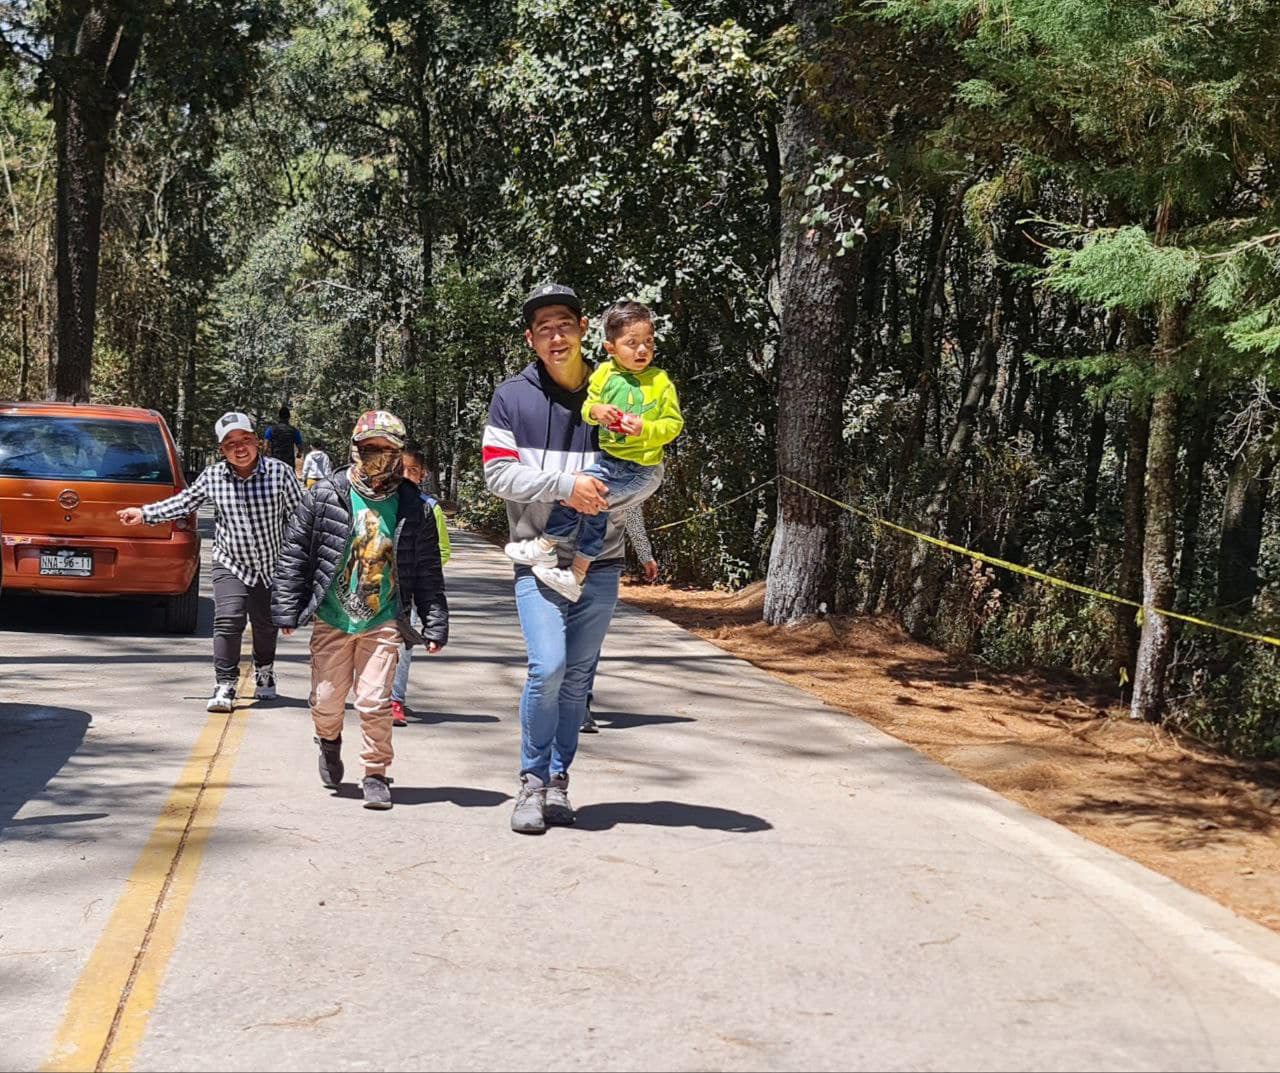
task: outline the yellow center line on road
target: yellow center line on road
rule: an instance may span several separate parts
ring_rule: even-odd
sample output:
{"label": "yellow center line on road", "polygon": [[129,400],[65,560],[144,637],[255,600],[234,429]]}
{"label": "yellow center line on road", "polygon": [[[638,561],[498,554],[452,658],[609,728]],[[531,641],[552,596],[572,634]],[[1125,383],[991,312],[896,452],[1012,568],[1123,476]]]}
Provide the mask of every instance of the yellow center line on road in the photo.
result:
{"label": "yellow center line on road", "polygon": [[98,942],[72,990],[45,1071],[130,1071],[154,1005],[192,893],[206,843],[214,825],[247,724],[246,706],[255,686],[252,669],[245,669],[238,684],[236,710],[230,713],[212,713],[200,734]]}

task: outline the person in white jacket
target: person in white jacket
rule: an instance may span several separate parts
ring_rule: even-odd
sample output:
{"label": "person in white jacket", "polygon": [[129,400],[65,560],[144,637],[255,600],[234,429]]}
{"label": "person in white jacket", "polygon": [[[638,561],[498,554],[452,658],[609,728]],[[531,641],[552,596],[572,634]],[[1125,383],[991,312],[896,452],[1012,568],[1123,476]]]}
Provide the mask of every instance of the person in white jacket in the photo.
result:
{"label": "person in white jacket", "polygon": [[332,463],[323,448],[323,444],[318,441],[313,441],[309,452],[305,457],[303,464],[302,477],[305,488],[309,489],[320,480],[332,474]]}

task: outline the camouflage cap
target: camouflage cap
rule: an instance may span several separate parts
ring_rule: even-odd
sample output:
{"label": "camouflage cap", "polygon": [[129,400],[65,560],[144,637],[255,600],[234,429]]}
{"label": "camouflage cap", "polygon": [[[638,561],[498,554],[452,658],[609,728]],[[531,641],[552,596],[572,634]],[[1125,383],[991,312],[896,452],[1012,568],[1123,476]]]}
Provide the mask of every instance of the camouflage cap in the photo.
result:
{"label": "camouflage cap", "polygon": [[356,423],[352,436],[352,442],[357,444],[375,438],[385,438],[397,447],[403,448],[407,440],[407,430],[402,420],[387,411],[377,410],[364,412]]}

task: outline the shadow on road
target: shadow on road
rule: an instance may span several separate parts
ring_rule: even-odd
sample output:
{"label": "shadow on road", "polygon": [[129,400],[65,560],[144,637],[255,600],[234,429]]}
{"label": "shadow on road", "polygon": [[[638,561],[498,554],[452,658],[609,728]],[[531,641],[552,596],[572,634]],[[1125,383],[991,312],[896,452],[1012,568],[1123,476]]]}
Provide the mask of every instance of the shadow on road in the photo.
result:
{"label": "shadow on road", "polygon": [[[510,800],[510,796],[501,792],[465,787],[418,787],[394,785],[392,789],[392,799],[394,806],[448,803],[464,808],[486,808],[497,807]],[[344,782],[332,796],[339,798],[358,800],[362,799],[361,789],[357,784]]]}
{"label": "shadow on road", "polygon": [[410,725],[418,724],[431,725],[450,723],[478,724],[485,723],[497,723],[501,721],[498,716],[483,714],[437,712],[426,711],[420,712],[411,710],[407,715],[407,720]]}
{"label": "shadow on road", "polygon": [[694,718],[687,716],[617,712],[603,712],[593,708],[593,718],[607,729],[631,729],[646,726],[668,725],[697,722]]}
{"label": "shadow on road", "polygon": [[0,838],[7,827],[49,825],[103,818],[104,813],[74,813],[44,816],[18,821],[13,818],[27,801],[41,793],[70,757],[80,748],[92,718],[83,710],[48,706],[0,703]]}
{"label": "shadow on road", "polygon": [[589,804],[577,809],[576,828],[593,832],[607,830],[619,825],[639,825],[681,827],[693,827],[737,833],[750,833],[773,829],[771,824],[763,818],[729,809],[670,801],[626,802]]}

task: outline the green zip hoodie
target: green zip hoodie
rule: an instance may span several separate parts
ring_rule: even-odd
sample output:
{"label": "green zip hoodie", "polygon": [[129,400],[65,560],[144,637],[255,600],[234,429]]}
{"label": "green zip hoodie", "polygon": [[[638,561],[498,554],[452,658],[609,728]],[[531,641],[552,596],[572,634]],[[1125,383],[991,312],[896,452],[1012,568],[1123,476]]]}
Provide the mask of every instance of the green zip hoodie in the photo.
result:
{"label": "green zip hoodie", "polygon": [[596,405],[612,405],[625,412],[643,417],[643,428],[638,436],[626,436],[601,427],[599,433],[599,447],[612,456],[647,466],[654,466],[662,462],[664,446],[674,440],[682,430],[684,423],[674,385],[664,371],[650,367],[639,373],[628,371],[609,358],[599,364],[589,379],[586,399],[582,407],[582,417],[588,424],[599,425],[591,417],[591,408]]}

